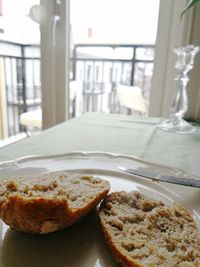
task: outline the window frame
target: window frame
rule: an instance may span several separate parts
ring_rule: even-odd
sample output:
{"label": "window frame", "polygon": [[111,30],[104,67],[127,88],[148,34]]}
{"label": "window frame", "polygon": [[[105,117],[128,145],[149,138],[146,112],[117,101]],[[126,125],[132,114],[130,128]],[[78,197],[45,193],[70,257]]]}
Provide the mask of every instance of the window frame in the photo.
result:
{"label": "window frame", "polygon": [[[59,10],[55,10],[55,4],[56,0],[48,1],[50,0],[41,0],[40,2],[42,10],[46,11],[45,12],[45,19],[41,22],[40,26],[41,32],[41,76],[42,98],[42,121],[43,129],[56,125],[69,119],[69,74],[70,40],[70,24],[69,20],[70,4],[70,0],[59,0],[60,4]],[[59,12],[60,20],[55,27],[55,45],[52,44],[52,21],[55,11]]]}
{"label": "window frame", "polygon": [[[198,33],[199,13],[200,7],[198,6],[186,12],[182,19],[180,18],[181,12],[186,8],[187,1],[177,0],[178,1],[170,0],[160,0],[159,16],[158,21],[157,38],[155,48],[155,52],[154,71],[152,79],[152,88],[150,96],[149,116],[160,117],[165,117],[169,115],[170,108],[175,92],[175,84],[174,79],[176,75],[174,66],[175,60],[175,56],[173,52],[173,48],[191,44],[198,45],[200,44],[200,37]],[[200,65],[195,62],[194,68],[189,75],[190,81],[188,85],[189,109],[185,117],[196,119],[200,117],[200,81],[198,73],[200,73]],[[195,61],[198,61],[197,59],[195,57]]]}

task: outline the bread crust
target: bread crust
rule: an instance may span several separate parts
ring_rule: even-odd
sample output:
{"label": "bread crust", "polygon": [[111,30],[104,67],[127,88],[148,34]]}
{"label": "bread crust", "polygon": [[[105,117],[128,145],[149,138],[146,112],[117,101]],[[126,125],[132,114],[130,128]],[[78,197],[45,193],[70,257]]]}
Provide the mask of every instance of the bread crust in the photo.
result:
{"label": "bread crust", "polygon": [[[44,234],[56,231],[61,230],[75,223],[88,213],[106,196],[109,190],[109,184],[108,182],[98,178],[90,176],[84,176],[80,174],[71,174],[67,172],[57,172],[45,174],[37,175],[37,178],[32,179],[32,177],[18,178],[14,180],[9,179],[3,182],[0,186],[1,191],[0,218],[12,228],[21,231],[34,234]],[[55,180],[57,184],[55,187]]]}
{"label": "bread crust", "polygon": [[189,212],[181,206],[177,204],[171,207],[167,207],[161,202],[150,199],[137,192],[113,192],[107,196],[101,204],[99,211],[100,224],[105,238],[116,260],[124,267],[134,267],[161,266],[163,267],[200,266],[200,235],[197,226]]}
{"label": "bread crust", "polygon": [[110,248],[117,262],[119,262],[122,266],[127,267],[145,267],[139,263],[140,262],[134,261],[129,256],[125,254],[118,248],[113,240],[113,239],[108,230],[100,220],[101,224],[101,227],[106,240],[108,245]]}

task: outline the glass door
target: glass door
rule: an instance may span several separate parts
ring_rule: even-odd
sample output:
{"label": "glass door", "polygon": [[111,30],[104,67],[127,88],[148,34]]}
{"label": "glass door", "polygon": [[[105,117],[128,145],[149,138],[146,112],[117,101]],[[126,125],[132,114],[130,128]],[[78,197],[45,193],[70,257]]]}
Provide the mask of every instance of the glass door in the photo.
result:
{"label": "glass door", "polygon": [[1,103],[0,107],[1,133],[1,139],[3,139],[14,136],[22,137],[26,126],[21,123],[21,115],[24,113],[39,109],[41,105],[41,93],[40,70],[40,34],[39,25],[31,20],[29,11],[30,11],[32,5],[39,5],[39,0],[26,1],[24,0],[19,1],[5,0],[1,0],[0,32],[0,73],[1,77],[0,88]]}
{"label": "glass door", "polygon": [[69,1],[61,0],[22,0],[18,1],[6,0],[1,0],[0,3],[0,98],[0,139],[16,136],[22,137],[31,131],[40,130],[54,125],[67,119],[68,115],[68,49],[69,37],[68,33],[69,25]]}
{"label": "glass door", "polygon": [[74,59],[73,80],[80,85],[77,93],[75,114],[94,111],[108,113],[120,113],[132,115],[149,115],[150,98],[151,88],[151,80],[154,69],[154,57],[160,0],[118,0],[120,1],[112,0],[74,0],[71,1],[70,18],[73,33],[74,49]]}

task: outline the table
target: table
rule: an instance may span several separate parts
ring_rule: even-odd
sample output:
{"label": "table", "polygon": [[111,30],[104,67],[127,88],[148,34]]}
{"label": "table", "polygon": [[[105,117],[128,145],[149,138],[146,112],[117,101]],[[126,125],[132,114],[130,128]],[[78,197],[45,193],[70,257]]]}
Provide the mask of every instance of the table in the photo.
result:
{"label": "table", "polygon": [[156,126],[160,118],[135,117],[123,115],[95,113],[86,113],[86,114],[58,125],[19,142],[5,147],[0,150],[0,161],[5,161],[14,159],[20,157],[31,155],[49,155],[67,153],[73,151],[103,151],[130,155],[135,156],[150,162],[161,164],[183,169],[189,173],[200,175],[200,130],[198,129],[195,134],[183,135],[174,133],[170,133],[159,130]]}
{"label": "table", "polygon": [[[0,161],[11,160],[20,157],[32,155],[48,155],[61,154],[76,151],[103,151],[115,153],[126,154],[138,157],[142,159],[156,163],[184,169],[186,172],[200,175],[200,131],[190,135],[183,135],[164,132],[158,129],[155,125],[159,122],[159,118],[134,117],[131,116],[89,113],[46,130],[37,135],[31,137],[12,145],[5,147],[0,150]],[[25,235],[19,235],[14,232],[8,231],[4,241],[5,228],[0,228],[0,232],[2,237],[2,257],[0,257],[0,263],[2,259],[8,264],[0,266],[13,266],[13,262],[16,262],[15,266],[26,267],[30,260],[30,255],[36,255],[32,259],[36,262],[34,266],[41,266],[41,262],[45,261],[45,266],[57,266],[56,263],[59,262],[65,266],[70,257],[68,252],[74,251],[65,248],[77,248],[77,242],[73,243],[70,241],[74,239],[76,229],[70,231],[66,231],[41,239],[33,238],[29,238]],[[83,264],[82,258],[88,260],[87,256],[89,251],[97,247],[93,237],[96,229],[99,231],[98,224],[91,217],[89,226],[83,224],[83,230],[80,235],[84,239],[90,238],[88,242],[81,251],[84,254],[77,253],[74,258],[76,260],[69,266],[109,266],[104,263],[100,264],[98,256],[97,262]],[[184,205],[194,209],[193,214],[199,219],[200,189],[185,187],[178,185],[174,185],[165,183],[164,185],[180,196],[184,196]],[[108,260],[109,251],[106,248],[100,258],[102,262]],[[70,239],[70,232],[73,238]],[[80,249],[83,247],[78,244]]]}

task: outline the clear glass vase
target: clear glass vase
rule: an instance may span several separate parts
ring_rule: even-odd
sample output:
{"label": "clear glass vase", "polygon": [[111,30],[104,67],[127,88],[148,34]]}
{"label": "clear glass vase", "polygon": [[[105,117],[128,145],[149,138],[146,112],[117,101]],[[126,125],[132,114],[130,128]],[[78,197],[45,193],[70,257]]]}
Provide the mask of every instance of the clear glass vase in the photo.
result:
{"label": "clear glass vase", "polygon": [[188,109],[188,104],[187,85],[189,80],[188,76],[188,72],[193,68],[194,59],[200,48],[193,45],[189,45],[189,46],[177,48],[173,50],[177,56],[177,60],[175,66],[177,71],[177,75],[175,79],[176,85],[177,93],[171,107],[170,112],[170,118],[163,120],[157,125],[160,129],[171,132],[182,133],[191,133],[195,131],[195,127],[183,119],[184,115]]}

